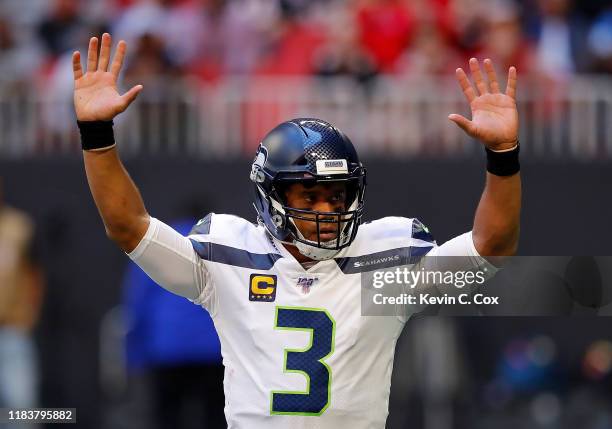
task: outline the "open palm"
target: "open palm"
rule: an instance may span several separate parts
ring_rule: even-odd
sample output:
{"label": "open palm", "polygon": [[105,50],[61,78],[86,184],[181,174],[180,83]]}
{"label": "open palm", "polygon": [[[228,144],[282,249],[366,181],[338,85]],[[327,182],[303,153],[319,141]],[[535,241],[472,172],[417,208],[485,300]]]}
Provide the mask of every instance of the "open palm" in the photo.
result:
{"label": "open palm", "polygon": [[450,114],[449,118],[464,130],[468,135],[481,141],[491,150],[503,150],[512,148],[517,144],[518,136],[518,113],[515,100],[517,75],[514,67],[510,68],[508,74],[508,82],[505,94],[501,93],[497,79],[491,60],[485,59],[484,64],[488,79],[488,85],[483,78],[478,60],[472,58],[469,63],[471,72],[478,91],[473,87],[463,69],[457,68],[456,73],[457,79],[470,106],[472,114],[472,121],[458,114]]}
{"label": "open palm", "polygon": [[73,53],[73,67],[75,83],[74,96],[74,102],[77,119],[81,121],[109,121],[128,107],[142,89],[142,85],[136,85],[123,95],[119,94],[117,87],[117,79],[122,66],[126,51],[126,44],[123,40],[118,43],[114,58],[109,71],[108,68],[110,59],[111,43],[111,36],[106,32],[102,37],[100,53],[98,60],[98,39],[94,37],[90,39],[88,51],[87,72],[83,74],[79,51]]}

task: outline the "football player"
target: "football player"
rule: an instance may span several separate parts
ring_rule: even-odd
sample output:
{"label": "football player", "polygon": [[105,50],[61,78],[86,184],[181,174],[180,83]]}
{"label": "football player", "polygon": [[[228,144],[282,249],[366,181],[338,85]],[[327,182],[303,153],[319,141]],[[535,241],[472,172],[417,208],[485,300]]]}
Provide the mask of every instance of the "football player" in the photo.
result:
{"label": "football player", "polygon": [[[518,160],[518,116],[515,102],[516,70],[510,67],[506,92],[502,93],[490,60],[485,60],[486,81],[476,58],[469,61],[475,88],[461,68],[455,72],[472,111],[472,120],[455,114],[448,117],[484,145],[488,156],[486,185],[476,211],[473,229],[439,246],[418,219],[389,217],[361,225],[367,174],[349,138],[327,122],[317,119],[295,119],[277,126],[261,142],[250,172],[258,218],[256,224],[236,216],[211,213],[198,222],[187,238],[147,213],[139,192],[120,161],[113,137],[112,119],[127,108],[143,88],[139,84],[120,96],[116,84],[126,51],[126,42],[119,42],[111,63],[111,35],[103,34],[98,54],[98,38],[90,39],[86,72],[82,71],[79,53],[74,52],[75,108],[82,139],[84,161],[88,182],[108,234],[157,284],[204,307],[211,314],[220,337],[225,371],[225,412],[229,428],[385,428],[395,343],[411,313],[409,309],[392,317],[361,316],[361,273],[384,267],[413,263],[426,255],[440,261],[440,269],[467,270],[484,267],[495,272],[496,259],[514,254],[518,240],[521,187]],[[439,257],[462,255],[460,267]]]}

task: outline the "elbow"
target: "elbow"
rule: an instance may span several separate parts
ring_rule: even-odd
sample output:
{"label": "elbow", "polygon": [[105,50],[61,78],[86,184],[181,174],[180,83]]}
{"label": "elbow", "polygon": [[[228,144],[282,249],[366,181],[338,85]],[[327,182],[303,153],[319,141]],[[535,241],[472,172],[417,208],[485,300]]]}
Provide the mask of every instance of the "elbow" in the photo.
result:
{"label": "elbow", "polygon": [[519,235],[518,230],[510,234],[479,234],[475,232],[473,234],[474,245],[480,256],[496,258],[497,261],[502,261],[507,258],[516,255],[518,249],[519,239]]}
{"label": "elbow", "polygon": [[130,230],[130,229],[122,226],[113,224],[111,225],[105,224],[105,232],[108,239],[112,241],[116,244],[123,249],[127,243],[131,241],[134,234]]}
{"label": "elbow", "polygon": [[149,216],[138,218],[131,222],[122,221],[120,222],[113,222],[107,221],[104,225],[107,238],[117,244],[123,251],[128,253],[134,250],[142,238],[145,234],[149,224]]}
{"label": "elbow", "polygon": [[121,241],[125,239],[129,234],[127,229],[119,225],[115,224],[105,224],[105,233],[108,239],[116,243]]}
{"label": "elbow", "polygon": [[512,256],[516,255],[518,247],[518,242],[513,242],[511,243],[488,243],[483,246],[483,250],[478,252],[483,256],[496,258],[497,260],[502,261]]}

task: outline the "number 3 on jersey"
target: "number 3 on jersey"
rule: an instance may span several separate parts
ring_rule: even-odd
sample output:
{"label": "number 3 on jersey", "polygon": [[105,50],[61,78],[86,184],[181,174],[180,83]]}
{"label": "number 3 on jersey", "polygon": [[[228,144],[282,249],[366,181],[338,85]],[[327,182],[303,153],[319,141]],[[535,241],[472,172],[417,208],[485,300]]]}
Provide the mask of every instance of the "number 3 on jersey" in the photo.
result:
{"label": "number 3 on jersey", "polygon": [[314,416],[321,415],[329,406],[331,394],[331,370],[324,360],[334,352],[335,328],[335,321],[325,309],[294,307],[286,307],[276,306],[275,329],[303,331],[310,331],[310,343],[304,350],[284,349],[284,373],[301,373],[306,377],[307,383],[306,391],[302,392],[288,391],[271,391],[271,414],[292,415],[309,415]]}

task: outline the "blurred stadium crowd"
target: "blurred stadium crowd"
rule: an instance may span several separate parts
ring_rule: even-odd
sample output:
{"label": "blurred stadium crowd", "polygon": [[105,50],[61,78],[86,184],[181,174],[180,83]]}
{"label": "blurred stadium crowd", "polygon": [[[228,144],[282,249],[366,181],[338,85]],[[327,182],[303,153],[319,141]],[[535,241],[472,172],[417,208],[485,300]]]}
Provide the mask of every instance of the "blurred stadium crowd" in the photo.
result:
{"label": "blurred stadium crowd", "polygon": [[259,140],[268,129],[292,116],[322,116],[361,139],[356,143],[362,153],[412,155],[469,153],[476,145],[466,146],[464,136],[444,119],[447,114],[467,107],[453,79],[455,67],[465,66],[469,57],[491,57],[503,80],[508,67],[515,64],[519,71],[519,111],[522,115],[521,140],[530,142],[523,152],[593,159],[612,158],[612,6],[605,0],[107,0],[3,0],[0,4],[0,113],[0,153],[18,157],[27,154],[79,152],[78,137],[73,122],[71,53],[77,49],[84,53],[89,37],[110,31],[115,40],[126,39],[129,47],[124,77],[127,85],[143,83],[145,90],[129,112],[117,119],[118,131],[124,153],[135,154],[166,152],[227,158],[251,155]]}
{"label": "blurred stadium crowd", "polygon": [[59,61],[74,50],[85,46],[88,37],[107,31],[129,43],[131,54],[127,74],[146,84],[147,76],[162,74],[188,75],[211,81],[228,74],[354,75],[364,80],[379,73],[406,74],[447,74],[471,55],[492,57],[501,70],[513,64],[523,73],[529,72],[560,80],[575,73],[612,73],[612,7],[607,1],[537,0],[175,0],[108,0],[104,1],[54,0],[4,0],[0,5],[0,79],[42,82],[53,77]]}

